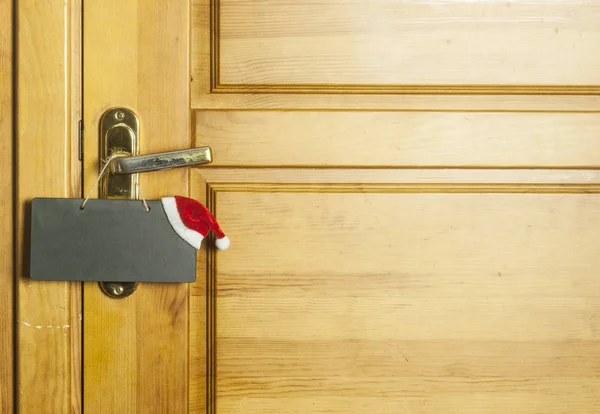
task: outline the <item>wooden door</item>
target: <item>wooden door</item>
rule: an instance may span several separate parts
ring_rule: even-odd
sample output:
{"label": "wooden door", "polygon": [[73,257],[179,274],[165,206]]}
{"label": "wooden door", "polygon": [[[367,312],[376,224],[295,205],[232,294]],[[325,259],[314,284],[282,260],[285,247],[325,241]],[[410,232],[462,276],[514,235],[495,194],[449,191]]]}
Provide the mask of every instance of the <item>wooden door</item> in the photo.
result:
{"label": "wooden door", "polygon": [[84,188],[90,188],[99,171],[97,123],[104,110],[120,104],[134,109],[141,118],[141,153],[210,145],[215,156],[212,166],[143,175],[141,185],[148,199],[177,194],[195,197],[210,206],[233,243],[228,251],[217,253],[209,241],[199,252],[197,282],[191,285],[145,284],[131,297],[118,301],[104,296],[94,282],[83,286],[82,402],[86,413],[507,413],[591,413],[600,410],[600,329],[598,231],[600,224],[600,140],[600,61],[597,57],[599,8],[594,2],[572,1],[337,1],[247,0],[133,1],[86,1],[83,11]]}
{"label": "wooden door", "polygon": [[0,312],[0,358],[4,363],[0,365],[0,413],[11,413],[14,409],[13,398],[14,388],[13,363],[14,359],[13,324],[14,315],[13,286],[14,273],[13,268],[13,190],[12,178],[13,172],[12,152],[13,148],[13,72],[12,68],[14,59],[12,44],[13,34],[12,13],[13,9],[11,2],[2,2],[0,6],[0,155],[2,159],[0,175],[0,201],[4,210],[0,216],[0,229],[2,233],[0,240]]}
{"label": "wooden door", "polygon": [[[4,82],[0,87],[0,95],[9,99],[8,106],[15,111],[5,119],[5,106],[1,105],[0,127],[3,162],[0,176],[2,199],[2,264],[3,312],[11,317],[0,328],[3,344],[15,346],[13,352],[2,352],[0,383],[2,402],[0,406],[1,413],[77,413],[82,411],[81,368],[82,285],[77,282],[36,282],[29,279],[29,217],[31,200],[35,197],[81,197],[81,163],[79,159],[79,121],[81,117],[81,0],[11,1],[0,1],[0,63],[0,78],[12,82],[12,88],[6,88]],[[13,214],[10,198],[15,202]]]}

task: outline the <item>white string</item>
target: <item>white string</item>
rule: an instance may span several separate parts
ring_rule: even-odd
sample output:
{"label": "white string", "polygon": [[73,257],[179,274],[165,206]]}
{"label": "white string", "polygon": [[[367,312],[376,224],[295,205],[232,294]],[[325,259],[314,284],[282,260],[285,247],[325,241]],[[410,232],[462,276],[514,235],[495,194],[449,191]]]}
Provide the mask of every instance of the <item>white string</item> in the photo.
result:
{"label": "white string", "polygon": [[[80,207],[82,211],[85,207],[85,206],[90,198],[93,191],[99,185],[100,181],[105,174],[108,170],[108,168],[113,160],[123,156],[120,154],[113,154],[109,156],[101,170],[94,184],[91,188],[87,194]],[[145,199],[142,194],[140,187],[138,183],[138,190],[142,199],[143,204],[146,211],[149,213],[150,209]]]}
{"label": "white string", "polygon": [[147,213],[148,212],[150,211],[150,208],[147,203],[145,198],[144,197],[142,193],[141,186],[138,182],[138,191],[141,199],[143,203],[144,207]]}
{"label": "white string", "polygon": [[80,207],[80,209],[84,209],[86,204],[90,198],[92,193],[94,190],[98,185],[100,181],[106,172],[111,162],[119,156],[116,154],[114,154],[109,157],[100,171],[100,172],[96,180],[96,181],[87,194]]}

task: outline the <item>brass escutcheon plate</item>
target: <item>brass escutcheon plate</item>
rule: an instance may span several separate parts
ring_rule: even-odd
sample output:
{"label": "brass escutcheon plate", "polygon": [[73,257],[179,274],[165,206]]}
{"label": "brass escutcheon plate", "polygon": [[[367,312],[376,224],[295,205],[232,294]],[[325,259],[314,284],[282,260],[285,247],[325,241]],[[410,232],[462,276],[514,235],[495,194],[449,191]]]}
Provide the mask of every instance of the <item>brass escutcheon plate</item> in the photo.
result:
{"label": "brass escutcheon plate", "polygon": [[[127,108],[118,107],[111,109],[104,113],[100,121],[100,139],[101,143],[100,154],[103,163],[112,155],[119,154],[126,156],[134,156],[139,155],[139,120],[136,114]],[[113,199],[138,199],[138,174],[131,174],[117,175],[109,172],[103,176],[100,188],[100,198]],[[132,294],[137,288],[137,282],[100,282],[100,287],[104,293],[113,298],[124,298]]]}
{"label": "brass escutcheon plate", "polygon": [[[125,108],[114,108],[107,111],[102,117],[100,123],[100,129],[101,145],[100,152],[101,160],[105,161],[113,155],[118,154],[125,156],[134,156],[139,155],[139,120],[136,114],[130,110]],[[131,174],[117,175],[108,173],[104,176],[100,187],[100,198],[133,199],[138,199],[138,174]]]}
{"label": "brass escutcheon plate", "polygon": [[100,286],[103,292],[107,295],[112,298],[124,298],[130,296],[137,289],[138,283],[136,282],[100,282]]}

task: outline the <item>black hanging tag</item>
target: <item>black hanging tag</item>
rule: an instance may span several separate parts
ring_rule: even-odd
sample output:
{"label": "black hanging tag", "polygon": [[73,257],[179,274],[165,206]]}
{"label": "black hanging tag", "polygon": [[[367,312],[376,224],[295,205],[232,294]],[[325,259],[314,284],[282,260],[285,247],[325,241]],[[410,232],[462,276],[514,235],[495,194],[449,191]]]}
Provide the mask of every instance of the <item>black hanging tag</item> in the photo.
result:
{"label": "black hanging tag", "polygon": [[196,277],[196,248],[182,239],[170,224],[161,201],[147,201],[151,211],[146,211],[140,200],[90,199],[82,210],[82,199],[46,198],[37,198],[32,201],[31,224],[30,279],[39,280],[137,282],[194,282]]}

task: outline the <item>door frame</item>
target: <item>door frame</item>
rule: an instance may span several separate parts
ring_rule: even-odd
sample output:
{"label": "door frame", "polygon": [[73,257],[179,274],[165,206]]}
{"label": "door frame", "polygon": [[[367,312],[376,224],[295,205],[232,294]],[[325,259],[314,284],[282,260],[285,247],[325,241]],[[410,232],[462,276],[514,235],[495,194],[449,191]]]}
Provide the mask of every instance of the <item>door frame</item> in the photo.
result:
{"label": "door frame", "polygon": [[2,160],[0,164],[0,203],[1,207],[0,216],[0,304],[0,358],[3,362],[0,366],[0,413],[11,413],[14,409],[14,348],[13,306],[14,284],[13,261],[14,257],[13,242],[13,109],[14,102],[13,97],[13,4],[12,0],[5,0],[0,2],[0,156]]}
{"label": "door frame", "polygon": [[[34,2],[17,2],[13,0],[0,0],[0,90],[0,150],[0,154],[11,161],[0,163],[0,196],[3,209],[0,213],[0,275],[0,300],[10,303],[0,311],[0,357],[13,363],[0,365],[0,413],[50,412],[55,413],[82,412],[81,360],[82,316],[81,312],[82,284],[78,282],[39,282],[30,280],[28,266],[30,201],[35,197],[81,197],[81,162],[79,158],[79,121],[81,117],[81,0]],[[6,90],[11,91],[6,101],[3,96]],[[2,123],[2,119],[10,119],[9,124]],[[7,56],[4,47],[11,51]],[[1,70],[6,66],[12,70]]]}
{"label": "door frame", "polygon": [[[98,155],[94,144],[98,138],[91,120],[85,137],[80,135],[80,125],[85,125],[83,113],[82,28],[84,13],[81,0],[49,0],[44,2],[0,0],[0,22],[8,22],[0,28],[0,68],[11,68],[0,75],[0,153],[10,160],[0,164],[0,201],[9,206],[0,212],[0,275],[0,300],[7,304],[0,312],[0,357],[13,363],[0,365],[1,402],[0,413],[67,413],[84,411],[84,387],[88,390],[87,401],[93,408],[94,399],[90,392],[96,389],[94,381],[103,378],[101,370],[91,370],[85,383],[83,373],[83,297],[86,290],[88,336],[102,342],[101,335],[113,339],[112,331],[124,328],[93,320],[94,310],[102,315],[101,305],[106,310],[127,306],[132,309],[115,311],[116,315],[140,315],[138,328],[156,337],[154,342],[147,339],[143,342],[146,351],[139,354],[139,361],[161,352],[161,338],[173,337],[163,326],[171,326],[176,319],[179,342],[173,341],[174,348],[181,349],[180,343],[187,345],[188,286],[146,286],[128,301],[116,302],[102,296],[96,283],[31,281],[28,266],[30,201],[35,197],[82,198],[84,161],[86,166],[86,181],[93,181],[97,175]],[[172,81],[160,91],[169,98],[159,100],[163,105],[150,107],[150,100],[141,95],[139,109],[149,134],[143,143],[145,152],[156,152],[189,147],[189,50],[183,65],[177,66],[177,77],[168,72],[172,62],[163,66],[162,78]],[[169,367],[161,376],[140,376],[158,387],[169,384],[170,403],[187,406],[187,351],[177,355],[176,364],[165,362],[164,366]],[[144,194],[149,198],[168,189],[183,195],[188,194],[187,172],[175,171],[144,179]],[[168,45],[176,43],[178,48],[162,48],[173,53],[189,49],[188,23],[181,25],[169,39],[156,35]],[[136,309],[136,303],[151,307],[155,304],[163,304],[162,317],[147,321],[141,305]],[[96,23],[100,35],[94,36],[94,25],[86,26],[88,42],[100,42],[107,28]],[[124,344],[135,350],[139,343],[130,327],[135,339],[127,343],[114,340],[113,355],[122,355]],[[94,350],[107,351],[104,342],[102,346],[87,348],[86,357],[91,366],[112,358],[94,359]],[[108,12],[119,8],[98,2],[86,5],[86,17],[99,7]],[[143,10],[162,25],[168,24],[158,8]],[[172,111],[168,126],[150,111]],[[192,5],[186,0],[178,5],[186,12],[178,16],[188,21]],[[87,86],[93,85],[106,75],[98,68],[101,77],[89,75]],[[171,92],[180,84],[186,86],[180,97]],[[119,99],[119,104],[132,105],[129,101],[111,95],[111,99]],[[104,405],[114,398],[99,393]],[[89,143],[87,156],[79,154],[85,143]],[[100,112],[98,108],[87,106],[88,114]],[[159,137],[172,136],[177,138],[166,143]],[[183,372],[175,383],[172,379],[174,372]],[[118,19],[108,20],[117,27],[123,27]],[[119,383],[114,374],[109,376],[110,383]],[[140,392],[154,393],[150,386]],[[115,366],[115,372],[122,372],[122,366]],[[10,91],[5,101],[4,90]],[[133,397],[125,400],[133,404]]]}

